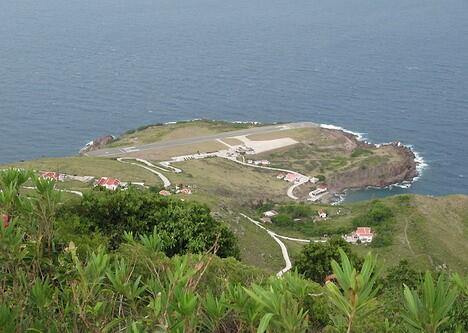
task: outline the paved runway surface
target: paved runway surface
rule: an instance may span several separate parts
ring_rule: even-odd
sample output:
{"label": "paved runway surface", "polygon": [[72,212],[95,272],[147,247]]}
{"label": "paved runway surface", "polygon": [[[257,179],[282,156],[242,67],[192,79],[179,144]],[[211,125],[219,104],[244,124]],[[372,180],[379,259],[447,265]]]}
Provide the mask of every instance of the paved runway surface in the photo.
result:
{"label": "paved runway surface", "polygon": [[117,157],[124,156],[128,153],[170,148],[176,146],[194,144],[220,139],[238,136],[242,136],[274,132],[283,130],[313,127],[317,127],[320,125],[310,122],[300,122],[296,123],[291,123],[260,127],[242,130],[233,131],[201,136],[170,140],[135,146],[130,147],[106,148],[86,153],[85,156],[102,157]]}

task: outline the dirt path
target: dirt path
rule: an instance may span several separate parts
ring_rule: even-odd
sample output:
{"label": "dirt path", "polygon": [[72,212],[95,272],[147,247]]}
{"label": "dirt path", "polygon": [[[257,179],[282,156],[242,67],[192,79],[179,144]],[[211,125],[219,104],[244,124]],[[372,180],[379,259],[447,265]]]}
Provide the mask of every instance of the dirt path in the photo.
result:
{"label": "dirt path", "polygon": [[[60,189],[54,189],[57,191],[62,192],[69,193],[77,195],[81,197],[83,197],[83,193],[79,191],[74,190]],[[36,190],[36,187],[24,186],[22,187],[25,189]]]}
{"label": "dirt path", "polygon": [[431,256],[428,254],[423,253],[421,254],[416,254],[413,249],[409,240],[407,232],[408,226],[409,226],[409,222],[407,218],[406,217],[406,221],[404,231],[405,241],[412,255],[416,257],[425,256],[427,257],[429,262],[430,262],[431,266],[434,266],[434,262],[432,256]]}
{"label": "dirt path", "polygon": [[[124,160],[129,160],[131,158],[119,158],[116,160],[122,163],[129,164],[140,167],[147,170],[156,175],[160,178],[163,183],[165,188],[171,187],[171,183],[169,179],[164,175],[160,172],[153,169],[154,168],[160,169],[161,170],[163,168],[158,167],[147,161],[142,159],[133,159],[139,162],[141,163],[127,162]],[[143,163],[147,165],[145,165],[139,164]]]}
{"label": "dirt path", "polygon": [[[284,261],[285,261],[285,267],[277,273],[277,276],[281,276],[292,268],[292,265],[286,245],[280,240],[282,239],[299,242],[304,243],[310,243],[312,240],[304,239],[294,238],[281,235],[277,234],[263,226],[261,222],[257,221],[242,213],[240,215],[256,225],[258,227],[264,230],[277,242],[280,247]],[[327,241],[318,240],[313,242],[322,243]]]}

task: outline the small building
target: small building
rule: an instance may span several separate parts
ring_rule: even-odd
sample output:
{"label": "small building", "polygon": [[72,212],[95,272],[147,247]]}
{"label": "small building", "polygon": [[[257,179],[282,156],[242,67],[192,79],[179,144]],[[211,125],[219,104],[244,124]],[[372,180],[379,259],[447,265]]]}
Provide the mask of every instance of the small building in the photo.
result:
{"label": "small building", "polygon": [[264,217],[268,217],[270,218],[275,216],[278,215],[278,212],[274,210],[269,210],[271,211],[267,211],[263,213]]}
{"label": "small building", "polygon": [[118,189],[121,185],[121,184],[120,180],[114,178],[108,177],[102,177],[98,179],[95,186],[98,186],[103,187],[109,190],[114,191]]}
{"label": "small building", "polygon": [[266,160],[261,160],[260,163],[262,165],[267,166],[265,165],[270,165],[270,161]]}
{"label": "small building", "polygon": [[286,175],[283,173],[279,173],[281,174],[278,174],[276,178],[280,180],[284,179]]}
{"label": "small building", "polygon": [[309,180],[312,184],[316,184],[318,181],[319,183],[319,179],[315,177],[311,177]]}
{"label": "small building", "polygon": [[192,190],[190,188],[186,187],[187,188],[183,188],[178,192],[186,195],[190,195],[192,194]]}
{"label": "small building", "polygon": [[343,238],[346,242],[354,244],[358,243],[358,241],[361,243],[371,243],[373,239],[374,235],[370,227],[359,227],[349,235],[344,235]]}
{"label": "small building", "polygon": [[299,180],[301,176],[296,173],[288,173],[284,178],[285,181],[293,183]]}
{"label": "small building", "polygon": [[318,212],[318,216],[323,219],[326,219],[327,217],[327,213],[322,209],[321,208]]}
{"label": "small building", "polygon": [[263,217],[259,220],[263,223],[272,223],[272,221],[270,217]]}
{"label": "small building", "polygon": [[171,194],[172,193],[166,190],[161,190],[159,193],[160,195],[165,196],[170,196]]}
{"label": "small building", "polygon": [[64,181],[65,177],[65,175],[57,172],[45,171],[43,172],[41,172],[40,177],[47,180],[56,181]]}
{"label": "small building", "polygon": [[326,192],[327,192],[327,188],[325,187],[320,186],[315,190],[311,191],[309,194],[311,197],[316,196],[317,196]]}

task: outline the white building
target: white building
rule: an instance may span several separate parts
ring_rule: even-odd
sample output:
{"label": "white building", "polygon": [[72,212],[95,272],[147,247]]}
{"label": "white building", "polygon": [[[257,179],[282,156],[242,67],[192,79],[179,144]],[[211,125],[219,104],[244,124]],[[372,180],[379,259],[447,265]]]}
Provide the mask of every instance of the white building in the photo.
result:
{"label": "white building", "polygon": [[270,218],[275,216],[278,215],[278,212],[274,210],[269,210],[271,211],[267,211],[263,213],[264,216]]}
{"label": "white building", "polygon": [[318,213],[319,217],[323,219],[326,219],[327,217],[327,213],[323,210],[319,210]]}
{"label": "white building", "polygon": [[310,180],[310,181],[312,184],[316,184],[319,180],[319,179],[315,177],[311,177]]}
{"label": "white building", "polygon": [[107,177],[102,177],[96,181],[96,186],[100,186],[112,191],[114,191],[118,189],[121,184],[121,183],[118,179]]}
{"label": "white building", "polygon": [[309,194],[312,198],[312,196],[317,196],[323,193],[327,192],[327,188],[325,187],[320,187],[315,190],[310,192]]}
{"label": "white building", "polygon": [[344,235],[343,238],[346,242],[350,243],[355,244],[359,241],[361,243],[371,243],[373,239],[374,235],[370,227],[359,227],[349,235]]}

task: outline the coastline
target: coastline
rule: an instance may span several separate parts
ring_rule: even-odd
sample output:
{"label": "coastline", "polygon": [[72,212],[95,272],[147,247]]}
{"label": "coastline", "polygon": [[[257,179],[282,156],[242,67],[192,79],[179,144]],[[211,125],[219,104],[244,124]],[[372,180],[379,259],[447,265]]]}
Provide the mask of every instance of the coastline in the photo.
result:
{"label": "coastline", "polygon": [[[352,170],[347,173],[343,173],[339,174],[332,180],[330,185],[332,198],[330,200],[331,203],[346,201],[346,194],[350,191],[361,191],[371,189],[390,189],[394,187],[399,187],[405,189],[410,188],[414,182],[419,180],[425,168],[428,166],[421,154],[414,150],[413,145],[405,145],[400,142],[380,143],[375,144],[371,142],[365,137],[365,133],[355,132],[339,126],[330,124],[320,124],[312,123],[320,128],[331,131],[337,131],[343,133],[349,140],[351,147],[374,148],[379,148],[389,146],[400,156],[401,161],[396,163],[391,163],[383,168],[370,170],[375,171],[388,175],[388,177],[380,178],[375,177],[375,174],[363,172],[358,172],[361,170]],[[256,126],[280,125],[285,123],[281,122],[265,123],[254,121],[227,121],[200,119],[192,119],[147,125],[141,128],[179,124],[201,121],[211,122],[215,123],[220,122],[235,124],[246,124]],[[108,135],[92,141],[84,148],[92,150],[99,149],[107,144],[111,140],[115,140],[116,137]],[[125,133],[131,132],[136,130],[130,130]],[[382,184],[382,187],[375,184]],[[356,182],[354,178],[359,179]]]}
{"label": "coastline", "polygon": [[416,165],[416,175],[410,180],[405,180],[379,187],[380,186],[368,186],[360,188],[349,188],[334,194],[334,200],[332,199],[330,203],[333,205],[337,205],[346,201],[347,196],[349,192],[359,192],[373,189],[378,190],[392,189],[394,186],[403,189],[408,189],[421,178],[424,172],[429,166],[420,153],[414,149],[414,146],[410,144],[404,144],[400,142],[376,143],[371,142],[365,137],[365,133],[355,132],[342,127],[330,124],[320,124],[321,128],[340,131],[352,135],[358,141],[373,146],[377,148],[385,146],[394,145],[408,149],[413,155],[413,159]]}

